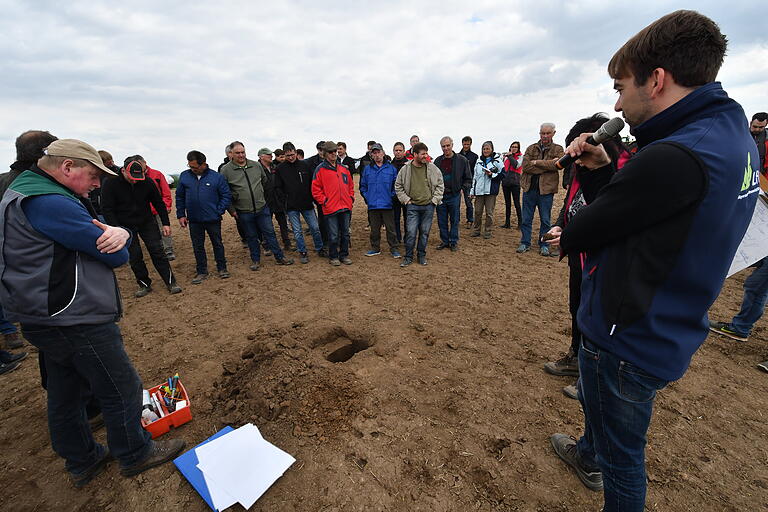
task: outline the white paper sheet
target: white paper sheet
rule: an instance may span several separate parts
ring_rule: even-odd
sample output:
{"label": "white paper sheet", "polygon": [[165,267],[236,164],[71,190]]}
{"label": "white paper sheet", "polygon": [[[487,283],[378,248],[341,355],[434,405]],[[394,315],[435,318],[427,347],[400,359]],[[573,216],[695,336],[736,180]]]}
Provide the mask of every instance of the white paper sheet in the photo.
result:
{"label": "white paper sheet", "polygon": [[742,241],[737,250],[727,276],[728,277],[748,267],[768,255],[768,206],[765,195],[761,192],[759,197],[750,223]]}

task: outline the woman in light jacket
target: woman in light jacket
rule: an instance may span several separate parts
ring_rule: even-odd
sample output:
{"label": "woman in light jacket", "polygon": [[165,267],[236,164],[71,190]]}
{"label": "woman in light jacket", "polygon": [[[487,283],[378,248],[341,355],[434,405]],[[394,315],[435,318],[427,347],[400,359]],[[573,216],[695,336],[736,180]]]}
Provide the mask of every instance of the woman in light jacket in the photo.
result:
{"label": "woman in light jacket", "polygon": [[504,169],[500,154],[494,152],[494,147],[492,141],[487,141],[482,144],[482,151],[475,165],[473,183],[470,194],[474,200],[475,216],[473,237],[480,237],[483,215],[485,211],[485,225],[482,233],[484,238],[491,238],[491,231],[493,223],[493,213]]}

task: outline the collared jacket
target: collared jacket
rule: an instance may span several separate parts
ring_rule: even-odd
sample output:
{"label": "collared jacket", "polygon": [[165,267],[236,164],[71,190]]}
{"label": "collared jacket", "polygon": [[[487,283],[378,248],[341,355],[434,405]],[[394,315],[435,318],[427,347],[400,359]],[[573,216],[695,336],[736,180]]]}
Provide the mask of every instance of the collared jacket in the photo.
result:
{"label": "collared jacket", "polygon": [[312,184],[312,172],[308,167],[305,160],[297,160],[293,163],[286,161],[279,165],[276,170],[275,177],[275,186],[277,193],[285,200],[287,211],[304,211],[313,209]]}
{"label": "collared jacket", "polygon": [[390,162],[384,162],[379,166],[372,162],[366,168],[360,179],[360,192],[367,205],[369,210],[388,209],[393,209],[393,198],[395,195],[394,186],[398,171]]}
{"label": "collared jacket", "polygon": [[129,241],[121,250],[111,254],[103,254],[95,246],[103,231],[92,222],[96,215],[88,200],[83,201],[70,190],[54,180],[43,171],[36,167],[21,174],[10,187],[0,203],[0,301],[9,320],[29,325],[64,326],[107,323],[117,321],[123,313],[117,281],[112,269],[127,262]]}
{"label": "collared jacket", "polygon": [[275,212],[284,213],[286,210],[284,197],[279,194],[276,190],[276,179],[275,174],[276,170],[274,166],[266,167],[258,160],[256,164],[264,173],[267,177],[267,183],[264,188],[265,198],[267,205],[271,212]]}
{"label": "collared jacket", "polygon": [[[559,182],[559,174],[554,160],[561,158],[564,154],[563,147],[553,142],[548,146],[542,146],[537,142],[529,146],[524,153],[523,160],[522,173],[520,183],[522,191],[527,192],[530,190],[533,175],[538,175],[539,193],[543,195],[552,194],[558,192]],[[531,163],[534,160],[541,161],[535,166]]]}
{"label": "collared jacket", "polygon": [[312,181],[312,194],[315,201],[320,204],[324,215],[330,215],[342,211],[351,211],[354,203],[354,183],[349,169],[337,162],[334,168],[327,160],[323,160],[314,171]]}
{"label": "collared jacket", "polygon": [[107,224],[115,226],[125,226],[135,228],[149,221],[154,221],[151,206],[153,205],[158,212],[163,226],[170,226],[169,216],[157,187],[152,179],[146,179],[132,183],[125,179],[124,175],[121,173],[116,176],[110,177],[103,182],[101,197],[102,212]]}
{"label": "collared jacket", "polygon": [[207,168],[199,177],[190,170],[186,170],[181,173],[176,189],[176,212],[177,218],[186,217],[189,222],[212,222],[219,221],[231,202],[231,193],[225,178],[219,173]]}
{"label": "collared jacket", "polygon": [[[498,195],[499,190],[499,186],[504,175],[504,168],[498,153],[493,153],[490,157],[486,158],[480,156],[475,164],[474,173],[474,178],[470,194],[475,196],[486,195]],[[490,176],[486,175],[486,170],[491,172]]]}
{"label": "collared jacket", "polygon": [[[426,162],[427,170],[426,174],[429,188],[432,195],[431,203],[437,207],[442,201],[444,190],[444,183],[441,170],[431,162]],[[402,204],[406,204],[411,200],[410,193],[412,170],[412,160],[406,163],[399,171],[395,184],[395,190],[398,199]]]}
{"label": "collared jacket", "polygon": [[261,211],[266,205],[265,188],[269,186],[269,179],[261,166],[254,161],[247,159],[243,167],[236,165],[234,161],[229,162],[221,168],[220,174],[227,180],[232,196],[232,202],[229,208],[230,213],[238,212],[255,213]]}
{"label": "collared jacket", "polygon": [[[452,195],[461,192],[471,187],[473,179],[473,173],[468,160],[460,154],[454,152],[451,161],[451,182],[444,181],[444,195]],[[442,171],[442,163],[445,158],[442,154],[434,160],[434,164]]]}
{"label": "collared jacket", "polygon": [[[147,165],[146,170],[146,179],[151,179],[157,186],[162,198],[163,202],[165,205],[167,212],[172,212],[172,195],[167,180],[162,172],[151,168]],[[151,205],[151,211],[153,215],[158,215],[158,211]]]}

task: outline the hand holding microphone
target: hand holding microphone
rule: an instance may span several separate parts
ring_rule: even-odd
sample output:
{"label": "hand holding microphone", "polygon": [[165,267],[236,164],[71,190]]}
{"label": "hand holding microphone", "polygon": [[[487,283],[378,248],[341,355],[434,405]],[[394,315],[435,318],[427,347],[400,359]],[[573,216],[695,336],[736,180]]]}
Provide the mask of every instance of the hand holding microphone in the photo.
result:
{"label": "hand holding microphone", "polygon": [[556,162],[558,168],[563,169],[578,159],[579,164],[590,169],[595,169],[608,164],[612,161],[600,144],[605,141],[610,139],[618,134],[624,126],[624,121],[618,117],[610,120],[605,123],[593,134],[582,134],[571,143],[565,151],[566,154]]}

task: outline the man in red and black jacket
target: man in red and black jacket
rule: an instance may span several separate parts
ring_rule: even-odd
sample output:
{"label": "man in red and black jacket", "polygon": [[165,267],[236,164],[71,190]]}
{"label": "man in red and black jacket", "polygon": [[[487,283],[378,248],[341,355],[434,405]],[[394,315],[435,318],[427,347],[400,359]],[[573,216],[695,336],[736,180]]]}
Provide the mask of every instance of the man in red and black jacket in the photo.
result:
{"label": "man in red and black jacket", "polygon": [[331,141],[325,141],[322,147],[324,159],[314,170],[312,181],[312,194],[315,201],[320,205],[327,226],[329,256],[331,265],[338,266],[342,263],[349,265],[353,263],[349,256],[349,228],[354,198],[354,183],[350,171],[338,162],[337,145]]}

